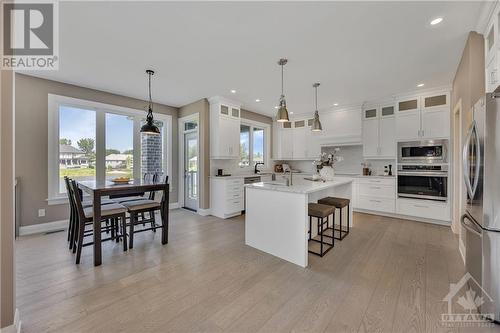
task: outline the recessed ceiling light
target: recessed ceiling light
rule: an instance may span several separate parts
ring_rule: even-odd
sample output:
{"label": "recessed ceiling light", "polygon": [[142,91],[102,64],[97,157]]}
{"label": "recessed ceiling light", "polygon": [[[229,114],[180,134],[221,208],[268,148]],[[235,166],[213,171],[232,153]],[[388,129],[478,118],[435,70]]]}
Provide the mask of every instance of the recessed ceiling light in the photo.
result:
{"label": "recessed ceiling light", "polygon": [[260,99],[256,99],[255,102],[258,102],[256,103],[260,102]]}
{"label": "recessed ceiling light", "polygon": [[441,17],[439,17],[434,19],[429,23],[432,25],[436,25],[442,22],[443,20],[443,18]]}
{"label": "recessed ceiling light", "polygon": [[423,83],[421,83],[416,86],[418,87],[422,87],[426,84]]}
{"label": "recessed ceiling light", "polygon": [[237,93],[236,92],[236,90],[235,91],[234,89],[229,91],[233,94]]}
{"label": "recessed ceiling light", "polygon": [[337,103],[332,104],[335,106],[336,106],[340,105]]}

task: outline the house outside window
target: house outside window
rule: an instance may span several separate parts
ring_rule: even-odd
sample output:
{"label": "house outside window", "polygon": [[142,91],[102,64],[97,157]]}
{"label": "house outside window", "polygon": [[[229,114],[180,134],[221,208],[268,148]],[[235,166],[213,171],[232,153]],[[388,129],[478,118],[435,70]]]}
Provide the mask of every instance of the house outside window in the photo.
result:
{"label": "house outside window", "polygon": [[140,133],[140,128],[145,119],[145,111],[121,107],[61,96],[49,94],[49,128],[48,151],[49,155],[48,176],[48,204],[57,204],[65,202],[66,196],[66,190],[63,177],[67,176],[77,181],[92,180],[103,181],[119,177],[142,178],[145,172],[151,173],[153,169],[155,173],[168,175],[171,169],[171,137],[172,133],[171,128],[172,120],[170,115],[155,114],[155,118],[162,133],[152,141],[142,138],[146,135]]}
{"label": "house outside window", "polygon": [[270,147],[270,126],[267,124],[255,122],[248,120],[242,121],[240,127],[240,153],[239,166],[242,168],[254,168],[256,162],[260,162],[266,165],[269,161]]}

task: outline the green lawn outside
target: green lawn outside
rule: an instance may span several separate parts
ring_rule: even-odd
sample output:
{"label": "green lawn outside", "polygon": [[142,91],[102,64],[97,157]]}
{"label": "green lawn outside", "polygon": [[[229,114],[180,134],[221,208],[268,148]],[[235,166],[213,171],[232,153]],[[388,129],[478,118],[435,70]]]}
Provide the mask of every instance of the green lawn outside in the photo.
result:
{"label": "green lawn outside", "polygon": [[[65,176],[72,178],[91,176],[95,176],[95,169],[85,168],[76,168],[72,169],[60,169],[60,176],[61,178]],[[106,171],[106,175],[111,175],[119,177],[128,177],[132,178],[133,173],[132,169],[119,169],[121,170],[116,170]]]}

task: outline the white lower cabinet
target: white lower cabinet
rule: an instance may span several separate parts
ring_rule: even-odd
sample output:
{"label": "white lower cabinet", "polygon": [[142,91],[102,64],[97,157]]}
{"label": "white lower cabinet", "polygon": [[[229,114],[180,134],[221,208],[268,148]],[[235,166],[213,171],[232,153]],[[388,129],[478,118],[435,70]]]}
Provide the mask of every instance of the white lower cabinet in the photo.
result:
{"label": "white lower cabinet", "polygon": [[450,221],[450,207],[447,202],[443,202],[427,200],[414,199],[398,198],[397,203],[397,213],[403,215],[431,219],[435,220]]}
{"label": "white lower cabinet", "polygon": [[210,199],[211,215],[224,219],[238,215],[244,210],[244,185],[243,178],[219,178],[211,177],[210,187],[211,191]]}
{"label": "white lower cabinet", "polygon": [[353,207],[360,209],[390,213],[395,213],[395,203],[396,193],[395,178],[375,178],[363,177],[357,179],[357,205]]}

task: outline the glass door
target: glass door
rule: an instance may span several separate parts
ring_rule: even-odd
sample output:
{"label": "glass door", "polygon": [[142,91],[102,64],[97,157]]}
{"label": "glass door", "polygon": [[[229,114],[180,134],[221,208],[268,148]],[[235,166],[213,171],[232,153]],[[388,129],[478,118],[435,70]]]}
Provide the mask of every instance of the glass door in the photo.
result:
{"label": "glass door", "polygon": [[184,133],[184,167],[185,171],[184,178],[184,207],[188,209],[196,211],[198,208],[198,170],[199,166],[198,161],[198,137],[196,130]]}

